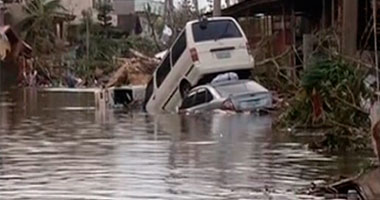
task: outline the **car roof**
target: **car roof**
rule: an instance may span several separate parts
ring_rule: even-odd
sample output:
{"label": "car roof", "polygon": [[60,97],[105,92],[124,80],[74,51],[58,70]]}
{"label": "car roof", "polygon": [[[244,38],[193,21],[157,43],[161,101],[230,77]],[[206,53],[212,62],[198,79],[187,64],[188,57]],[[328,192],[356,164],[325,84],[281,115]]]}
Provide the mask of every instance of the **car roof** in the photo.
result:
{"label": "car roof", "polygon": [[215,88],[231,85],[237,85],[250,83],[254,84],[255,88],[256,86],[258,90],[268,91],[266,88],[256,82],[252,80],[225,80],[227,81],[223,81],[215,83],[211,83],[203,85],[198,86],[192,89],[190,92],[191,93],[197,90],[204,88],[212,88],[216,90],[218,90]]}
{"label": "car roof", "polygon": [[224,80],[226,81],[221,81],[214,83],[207,84],[213,87],[218,87],[228,85],[243,84],[245,84],[251,82],[255,82],[251,80]]}

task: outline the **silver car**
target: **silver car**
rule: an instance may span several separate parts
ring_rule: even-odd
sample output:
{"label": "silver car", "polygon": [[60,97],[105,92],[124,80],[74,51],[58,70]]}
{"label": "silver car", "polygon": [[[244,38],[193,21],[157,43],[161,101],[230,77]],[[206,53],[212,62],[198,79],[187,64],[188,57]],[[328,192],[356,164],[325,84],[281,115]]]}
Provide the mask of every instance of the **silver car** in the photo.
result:
{"label": "silver car", "polygon": [[236,111],[238,112],[249,111],[258,111],[272,109],[272,95],[268,90],[256,82],[249,80],[233,80],[231,81],[226,81],[199,86],[191,90],[184,99],[179,109],[179,112],[188,112],[207,111],[216,109]]}

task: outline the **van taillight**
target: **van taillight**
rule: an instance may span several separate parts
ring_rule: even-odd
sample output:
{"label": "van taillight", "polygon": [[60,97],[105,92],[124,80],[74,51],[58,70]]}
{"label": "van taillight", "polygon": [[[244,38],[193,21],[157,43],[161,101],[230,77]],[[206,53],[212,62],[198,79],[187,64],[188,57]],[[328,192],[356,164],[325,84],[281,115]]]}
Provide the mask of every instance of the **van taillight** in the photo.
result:
{"label": "van taillight", "polygon": [[191,48],[190,51],[191,57],[193,62],[195,62],[199,61],[199,59],[197,51],[195,48]]}

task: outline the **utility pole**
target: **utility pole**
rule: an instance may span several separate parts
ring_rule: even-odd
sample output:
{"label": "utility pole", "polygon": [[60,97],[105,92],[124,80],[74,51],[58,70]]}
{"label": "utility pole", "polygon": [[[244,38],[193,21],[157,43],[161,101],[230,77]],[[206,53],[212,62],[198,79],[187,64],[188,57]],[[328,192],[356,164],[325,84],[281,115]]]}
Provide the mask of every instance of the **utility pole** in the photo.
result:
{"label": "utility pole", "polygon": [[226,6],[229,7],[230,7],[231,3],[230,0],[225,0]]}
{"label": "utility pole", "polygon": [[216,16],[221,16],[221,0],[214,0],[213,7],[213,14],[214,18]]}

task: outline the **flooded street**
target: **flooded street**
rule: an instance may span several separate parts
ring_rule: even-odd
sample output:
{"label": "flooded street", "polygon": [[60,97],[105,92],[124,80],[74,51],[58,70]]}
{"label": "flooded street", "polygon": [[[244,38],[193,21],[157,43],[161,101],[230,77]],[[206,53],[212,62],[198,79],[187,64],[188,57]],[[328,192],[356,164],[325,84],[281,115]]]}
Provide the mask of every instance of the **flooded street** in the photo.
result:
{"label": "flooded street", "polygon": [[123,111],[100,112],[95,110],[92,94],[62,94],[20,90],[12,92],[0,92],[0,199],[36,199],[40,200],[63,199],[192,199],[319,199],[315,197],[296,194],[298,190],[308,187],[313,181],[328,180],[337,174],[347,174],[355,172],[364,160],[350,156],[328,156],[319,154],[309,150],[297,139],[274,133],[271,129],[272,120],[269,116],[259,117],[255,115],[210,113],[201,115],[183,116],[171,114],[155,116],[150,116],[138,110],[129,112]]}

